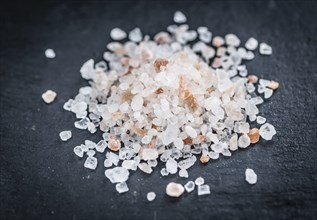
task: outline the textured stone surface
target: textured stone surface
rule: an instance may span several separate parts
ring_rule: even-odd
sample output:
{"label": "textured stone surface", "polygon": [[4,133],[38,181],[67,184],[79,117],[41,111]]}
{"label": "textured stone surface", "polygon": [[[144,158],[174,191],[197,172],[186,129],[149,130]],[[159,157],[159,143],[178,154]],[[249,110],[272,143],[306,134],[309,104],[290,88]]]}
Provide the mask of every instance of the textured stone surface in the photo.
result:
{"label": "textured stone surface", "polygon": [[[1,93],[0,168],[0,212],[4,219],[103,219],[108,218],[115,219],[204,219],[208,218],[263,219],[317,219],[317,188],[317,160],[316,156],[317,144],[316,130],[317,118],[316,53],[317,49],[316,4],[312,1],[205,1],[201,4],[193,2],[175,1],[164,4],[160,1],[148,4],[143,1],[118,1],[114,3],[106,1],[98,1],[87,4],[77,1],[66,3],[51,1],[44,4],[17,3],[3,4],[1,10],[1,36],[0,83]],[[206,165],[194,166],[188,170],[192,179],[203,176],[211,191],[211,196],[197,197],[196,193],[186,194],[176,201],[165,196],[165,185],[172,180],[184,184],[189,180],[178,176],[161,178],[158,170],[149,176],[140,172],[130,177],[127,183],[131,191],[119,196],[103,174],[103,166],[98,166],[96,170],[82,169],[85,159],[75,156],[72,149],[88,138],[96,142],[102,137],[98,131],[93,135],[74,129],[72,139],[62,145],[57,133],[63,129],[72,127],[74,119],[71,114],[65,114],[62,108],[65,101],[76,92],[79,87],[88,84],[80,76],[79,70],[83,62],[92,57],[97,60],[101,59],[106,43],[110,41],[109,31],[116,26],[128,32],[137,25],[143,32],[153,34],[163,29],[172,22],[175,10],[184,12],[192,29],[204,24],[216,36],[231,32],[239,36],[242,45],[251,36],[272,46],[274,53],[270,56],[256,57],[248,66],[248,70],[256,75],[280,82],[279,88],[267,103],[261,106],[261,113],[276,129],[277,133],[272,141],[261,140],[252,147],[236,152],[228,159],[222,158]],[[39,96],[48,89],[58,92],[58,98],[50,105],[45,105]],[[251,186],[243,180],[246,167],[256,170],[258,181],[256,185]],[[53,48],[58,55],[55,59],[47,59],[43,54],[46,48]],[[150,204],[144,202],[148,191],[154,191],[158,197]]]}

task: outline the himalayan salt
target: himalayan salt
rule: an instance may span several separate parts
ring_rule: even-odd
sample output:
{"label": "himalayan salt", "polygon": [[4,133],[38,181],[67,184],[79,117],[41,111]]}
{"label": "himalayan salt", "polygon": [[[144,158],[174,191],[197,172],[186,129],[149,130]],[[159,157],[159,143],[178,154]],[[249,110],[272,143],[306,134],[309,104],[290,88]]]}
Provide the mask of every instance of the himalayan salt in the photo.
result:
{"label": "himalayan salt", "polygon": [[165,68],[168,63],[168,60],[160,58],[156,59],[154,63],[155,70],[158,74],[164,66]]}
{"label": "himalayan salt", "polygon": [[181,184],[176,183],[172,182],[170,182],[166,187],[166,194],[171,197],[179,197],[183,194],[185,189],[184,188]]}
{"label": "himalayan salt", "polygon": [[273,81],[270,81],[269,85],[268,83],[268,87],[274,90],[275,90],[279,87],[279,83],[275,81],[271,80]]}
{"label": "himalayan salt", "polygon": [[258,128],[253,128],[249,131],[248,135],[250,139],[250,141],[253,145],[254,144],[258,142],[260,137],[259,130]]}
{"label": "himalayan salt", "polygon": [[112,150],[113,151],[117,151],[121,148],[121,144],[120,140],[119,140],[115,138],[110,138],[108,145],[108,149]]}
{"label": "himalayan salt", "polygon": [[202,155],[200,158],[201,163],[205,164],[209,162],[210,159],[208,155]]}

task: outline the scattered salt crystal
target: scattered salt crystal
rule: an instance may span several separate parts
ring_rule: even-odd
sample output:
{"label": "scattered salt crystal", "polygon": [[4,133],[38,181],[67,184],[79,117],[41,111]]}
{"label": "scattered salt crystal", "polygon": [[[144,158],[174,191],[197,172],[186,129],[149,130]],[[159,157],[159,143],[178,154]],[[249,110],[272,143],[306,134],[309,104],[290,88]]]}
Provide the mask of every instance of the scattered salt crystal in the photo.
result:
{"label": "scattered salt crystal", "polygon": [[160,172],[162,176],[167,176],[169,173],[166,168],[162,168]]}
{"label": "scattered salt crystal", "polygon": [[47,90],[46,92],[42,94],[42,98],[44,102],[48,104],[53,102],[55,99],[57,94],[53,91],[51,90]]}
{"label": "scattered salt crystal", "polygon": [[88,156],[84,164],[84,167],[90,169],[94,169],[92,170],[96,169],[97,165],[97,158],[90,156]]}
{"label": "scattered salt crystal", "polygon": [[125,193],[125,192],[129,191],[129,189],[126,183],[127,182],[121,182],[116,184],[116,188],[117,192],[121,194],[121,193]]}
{"label": "scattered salt crystal", "polygon": [[88,150],[86,154],[87,154],[88,157],[93,157],[94,156],[96,152],[93,150]]}
{"label": "scattered salt crystal", "polygon": [[271,89],[266,88],[264,92],[264,98],[267,99],[271,97],[273,93],[273,90]]}
{"label": "scattered salt crystal", "polygon": [[177,23],[185,23],[187,20],[186,16],[180,11],[176,11],[174,15],[174,22]]}
{"label": "scattered salt crystal", "polygon": [[113,183],[121,183],[127,181],[129,176],[129,172],[126,168],[122,167],[114,167],[116,168],[108,169],[105,172],[105,176]]}
{"label": "scattered salt crystal", "polygon": [[192,192],[195,188],[195,183],[192,181],[188,181],[184,186],[186,190],[188,193]]}
{"label": "scattered salt crystal", "polygon": [[245,172],[245,180],[250,184],[255,184],[257,181],[257,175],[254,171],[253,169],[247,168]]}
{"label": "scattered salt crystal", "polygon": [[169,173],[174,174],[176,173],[178,168],[178,164],[177,163],[174,159],[171,158],[167,160],[166,165],[166,169]]}
{"label": "scattered salt crystal", "polygon": [[210,189],[209,185],[199,185],[198,188],[198,196],[210,194]]}
{"label": "scattered salt crystal", "polygon": [[188,176],[188,171],[185,169],[180,169],[179,174],[180,177],[188,178],[189,174]]}
{"label": "scattered salt crystal", "polygon": [[79,157],[83,157],[84,152],[81,146],[77,146],[75,147],[74,148],[74,153]]}
{"label": "scattered salt crystal", "polygon": [[202,177],[198,177],[197,179],[196,177],[195,184],[198,186],[203,185],[205,181],[204,180]]}
{"label": "scattered salt crystal", "polygon": [[185,189],[184,188],[181,184],[176,183],[172,182],[170,182],[166,187],[166,194],[171,197],[179,197],[183,194]]}
{"label": "scattered salt crystal", "polygon": [[249,50],[255,50],[258,46],[258,42],[255,38],[251,37],[252,38],[249,38],[245,44],[245,47]]}
{"label": "scattered salt crystal", "polygon": [[111,30],[110,35],[113,40],[122,40],[127,37],[126,31],[125,33],[122,29],[118,28],[115,28]]}
{"label": "scattered salt crystal", "polygon": [[101,153],[103,153],[105,150],[107,146],[107,145],[106,141],[102,140],[98,142],[96,146],[96,150]]}
{"label": "scattered salt crystal", "polygon": [[56,57],[55,51],[52,49],[46,49],[45,52],[45,56],[50,59],[52,59]]}
{"label": "scattered salt crystal", "polygon": [[134,42],[139,42],[141,41],[143,36],[141,31],[140,28],[137,28],[133,29],[133,30],[129,32],[129,39]]}
{"label": "scattered salt crystal", "polygon": [[140,163],[138,166],[139,169],[144,172],[148,174],[152,173],[153,170],[152,169],[150,165],[146,163]]}
{"label": "scattered salt crystal", "polygon": [[260,43],[259,51],[261,55],[271,55],[272,53],[272,47],[265,43]]}
{"label": "scattered salt crystal", "polygon": [[151,202],[152,201],[156,198],[156,194],[153,192],[148,192],[147,195],[147,200]]}
{"label": "scattered salt crystal", "polygon": [[122,167],[123,167],[129,170],[137,170],[137,165],[139,165],[135,162],[137,161],[131,160],[124,160],[122,163]]}
{"label": "scattered salt crystal", "polygon": [[276,134],[276,130],[275,130],[274,126],[268,123],[265,123],[265,124],[261,126],[259,132],[260,132],[260,136],[264,139],[267,140],[271,140],[274,135]]}
{"label": "scattered salt crystal", "polygon": [[257,118],[256,119],[258,124],[264,124],[266,122],[266,118],[265,118],[261,116],[257,116]]}
{"label": "scattered salt crystal", "polygon": [[71,131],[61,131],[59,135],[61,140],[64,141],[65,141],[69,140],[72,136],[72,135]]}

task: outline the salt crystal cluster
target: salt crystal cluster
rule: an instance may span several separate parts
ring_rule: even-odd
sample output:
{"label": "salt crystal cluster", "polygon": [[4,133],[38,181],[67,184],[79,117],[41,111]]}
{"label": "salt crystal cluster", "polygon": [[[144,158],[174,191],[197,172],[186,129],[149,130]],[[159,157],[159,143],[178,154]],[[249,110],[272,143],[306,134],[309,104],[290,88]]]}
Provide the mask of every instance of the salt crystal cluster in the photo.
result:
{"label": "salt crystal cluster", "polygon": [[[127,191],[126,183],[129,173],[138,169],[149,175],[160,161],[166,164],[160,173],[164,176],[178,173],[180,177],[188,178],[188,169],[196,163],[198,156],[200,162],[205,164],[222,156],[229,157],[240,148],[246,148],[260,139],[270,140],[276,133],[273,125],[266,123],[266,119],[259,115],[259,107],[266,99],[270,98],[279,85],[277,82],[258,78],[254,75],[249,75],[245,62],[254,59],[258,41],[252,37],[242,46],[241,40],[234,34],[230,33],[224,36],[213,36],[211,31],[205,26],[192,31],[186,23],[186,16],[178,10],[173,18],[176,24],[168,26],[166,31],[161,31],[152,38],[143,34],[140,28],[133,29],[128,34],[119,28],[113,29],[110,34],[113,40],[121,40],[128,37],[126,42],[112,42],[107,45],[108,50],[103,54],[104,60],[96,63],[92,58],[84,63],[80,70],[82,77],[89,81],[89,86],[80,88],[75,98],[67,101],[64,105],[64,109],[74,113],[78,120],[73,124],[76,128],[95,133],[97,129],[103,131],[103,139],[96,143],[87,140],[84,144],[75,147],[74,152],[78,157],[88,156],[84,166],[92,170],[97,167],[96,151],[104,155],[105,176],[113,183],[117,183],[116,188],[119,193]],[[180,196],[184,191],[183,186],[172,184],[167,187],[167,193],[173,196]],[[195,181],[198,186],[198,195],[210,194],[209,186],[205,186],[202,178]],[[260,43],[259,49],[261,54],[268,55],[272,53],[272,48],[265,43]],[[190,182],[184,186],[187,191],[192,191],[196,185]],[[250,125],[249,121],[257,121],[258,126]]]}

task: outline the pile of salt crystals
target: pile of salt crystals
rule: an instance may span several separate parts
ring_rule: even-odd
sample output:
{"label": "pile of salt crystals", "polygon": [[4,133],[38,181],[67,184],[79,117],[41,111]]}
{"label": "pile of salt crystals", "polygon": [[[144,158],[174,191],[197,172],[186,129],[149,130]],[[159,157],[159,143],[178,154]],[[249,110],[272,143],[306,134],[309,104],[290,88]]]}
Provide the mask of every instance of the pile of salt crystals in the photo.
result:
{"label": "pile of salt crystals", "polygon": [[[86,152],[87,156],[84,166],[90,169],[96,169],[98,161],[94,156],[96,151],[105,154],[104,166],[106,167],[105,175],[113,183],[117,183],[116,188],[119,193],[129,191],[126,183],[130,172],[139,169],[149,175],[157,165],[159,160],[165,163],[165,167],[160,171],[163,176],[179,173],[180,177],[188,177],[188,169],[195,164],[197,155],[202,163],[207,163],[210,159],[215,160],[221,155],[228,157],[239,148],[245,148],[259,141],[260,136],[266,140],[272,139],[276,132],[273,126],[260,116],[258,106],[273,95],[273,90],[278,88],[278,82],[258,78],[254,75],[248,75],[248,70],[242,61],[251,60],[255,57],[254,51],[258,46],[258,41],[251,37],[245,44],[246,49],[240,45],[240,40],[235,34],[228,34],[223,38],[219,36],[212,37],[212,33],[205,27],[200,27],[196,30],[189,30],[188,24],[170,25],[166,31],[159,32],[152,40],[148,35],[144,36],[138,27],[127,34],[119,28],[112,29],[111,38],[121,41],[128,36],[129,40],[125,42],[112,42],[107,45],[108,51],[104,53],[104,60],[96,63],[91,59],[84,63],[80,70],[82,77],[89,81],[90,86],[80,88],[78,95],[64,104],[64,109],[75,113],[78,119],[74,127],[95,133],[98,127],[103,133],[103,139],[97,143],[87,140],[81,145],[74,148],[75,154],[82,158]],[[272,53],[272,47],[262,42],[259,48],[261,55],[268,55]],[[186,22],[186,17],[179,17],[178,11],[173,18],[176,23]],[[257,121],[259,129],[250,127],[249,121]]]}

